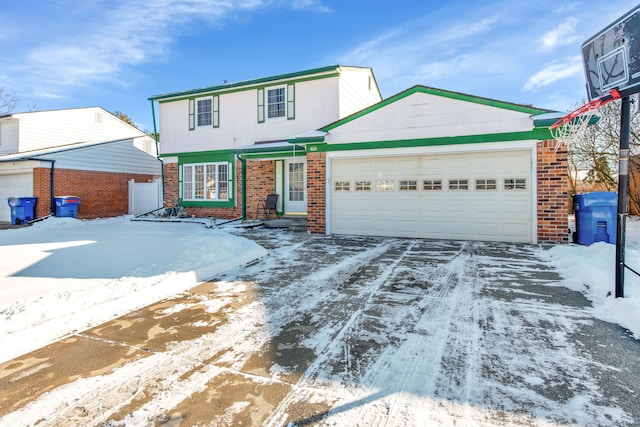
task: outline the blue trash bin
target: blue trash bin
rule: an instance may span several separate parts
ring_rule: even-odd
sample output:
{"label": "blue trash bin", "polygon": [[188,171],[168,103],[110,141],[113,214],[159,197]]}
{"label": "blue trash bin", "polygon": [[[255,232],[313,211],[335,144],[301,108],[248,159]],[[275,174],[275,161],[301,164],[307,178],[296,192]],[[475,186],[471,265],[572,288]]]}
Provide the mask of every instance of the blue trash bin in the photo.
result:
{"label": "blue trash bin", "polygon": [[574,206],[576,229],[576,233],[574,237],[574,241],[579,244],[588,245],[600,241],[608,243],[615,244],[616,240],[617,196],[616,192],[592,192],[594,193],[576,194],[574,197]]}
{"label": "blue trash bin", "polygon": [[59,196],[55,197],[56,209],[56,217],[68,217],[77,218],[78,208],[80,202],[80,198],[76,196]]}
{"label": "blue trash bin", "polygon": [[11,223],[15,225],[27,222],[35,219],[34,209],[38,198],[32,197],[9,197],[8,202],[11,213]]}

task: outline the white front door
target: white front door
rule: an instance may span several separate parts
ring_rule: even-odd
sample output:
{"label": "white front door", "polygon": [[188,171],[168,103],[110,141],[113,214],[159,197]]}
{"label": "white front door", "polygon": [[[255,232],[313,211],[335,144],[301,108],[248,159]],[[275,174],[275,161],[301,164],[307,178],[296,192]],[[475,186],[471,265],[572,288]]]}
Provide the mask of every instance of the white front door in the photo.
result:
{"label": "white front door", "polygon": [[306,213],[307,209],[306,190],[306,159],[293,159],[285,161],[285,182],[284,207],[285,213]]}

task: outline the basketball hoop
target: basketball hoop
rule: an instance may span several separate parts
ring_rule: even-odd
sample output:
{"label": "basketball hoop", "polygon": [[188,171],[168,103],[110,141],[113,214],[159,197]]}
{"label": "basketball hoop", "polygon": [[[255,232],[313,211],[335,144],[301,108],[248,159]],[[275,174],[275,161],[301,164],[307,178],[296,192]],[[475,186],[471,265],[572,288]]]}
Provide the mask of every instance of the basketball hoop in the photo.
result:
{"label": "basketball hoop", "polygon": [[566,144],[575,136],[583,134],[587,127],[591,122],[597,110],[608,103],[620,98],[621,96],[617,89],[612,89],[607,93],[579,107],[557,121],[548,128],[553,138],[560,143]]}

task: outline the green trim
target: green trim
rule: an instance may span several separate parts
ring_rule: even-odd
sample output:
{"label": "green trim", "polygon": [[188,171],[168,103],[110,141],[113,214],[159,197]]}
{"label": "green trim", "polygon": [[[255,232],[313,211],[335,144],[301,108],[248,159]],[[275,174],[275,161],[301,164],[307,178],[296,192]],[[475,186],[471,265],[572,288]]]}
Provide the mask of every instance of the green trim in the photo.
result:
{"label": "green trim", "polygon": [[190,131],[195,130],[195,98],[191,98],[190,100],[189,98],[188,113],[188,128]]}
{"label": "green trim", "polygon": [[307,151],[319,152],[342,151],[376,149],[399,148],[429,146],[439,146],[482,143],[515,141],[528,140],[540,140],[551,139],[551,135],[547,128],[536,128],[531,131],[491,134],[467,135],[463,136],[430,138],[402,140],[377,141],[334,144],[320,144],[307,146]]}
{"label": "green trim", "polygon": [[257,89],[257,123],[264,123],[265,121],[265,89],[266,88],[262,87]]}
{"label": "green trim", "polygon": [[287,91],[286,95],[287,99],[286,98],[287,106],[287,120],[295,120],[295,83],[288,83],[286,91]]}
{"label": "green trim", "polygon": [[243,158],[255,160],[256,159],[275,159],[280,158],[302,156],[306,156],[306,151],[298,150],[296,151],[287,151],[277,152],[267,153],[269,152],[261,153],[242,153]]}
{"label": "green trim", "polygon": [[[167,102],[180,100],[195,96],[199,96],[209,94],[216,92],[225,93],[242,91],[254,89],[258,87],[269,85],[273,82],[280,84],[294,83],[314,80],[335,77],[340,75],[340,65],[333,65],[314,69],[262,78],[221,85],[170,93],[152,96],[148,100],[156,100],[160,102]],[[319,76],[313,76],[313,74],[325,73]],[[356,67],[347,67],[350,68],[358,68]]]}
{"label": "green trim", "polygon": [[286,175],[285,177],[286,170],[285,166],[286,162],[284,160],[279,163],[281,163],[282,179],[282,191],[281,210],[279,213],[284,216],[285,209],[284,208],[285,202],[285,198],[286,184],[285,186],[286,179]]}
{"label": "green trim", "polygon": [[219,128],[220,126],[220,120],[219,116],[220,106],[220,99],[219,95],[214,95],[212,98],[212,127],[215,128]]}
{"label": "green trim", "polygon": [[416,85],[408,89],[369,107],[319,129],[319,130],[327,132],[361,117],[385,107],[402,99],[417,93],[422,93],[484,105],[533,115],[551,112],[551,110],[546,110],[524,105],[517,104],[455,92],[447,91],[420,85]]}
{"label": "green trim", "polygon": [[178,186],[179,192],[182,196],[182,166],[186,164],[214,163],[225,162],[229,163],[229,177],[228,182],[230,183],[229,194],[229,199],[224,201],[182,200],[181,204],[186,207],[230,208],[235,207],[235,195],[236,179],[235,168],[236,170],[235,156],[233,150],[220,150],[214,151],[183,153],[177,153],[172,155],[178,157],[178,167],[179,173]]}

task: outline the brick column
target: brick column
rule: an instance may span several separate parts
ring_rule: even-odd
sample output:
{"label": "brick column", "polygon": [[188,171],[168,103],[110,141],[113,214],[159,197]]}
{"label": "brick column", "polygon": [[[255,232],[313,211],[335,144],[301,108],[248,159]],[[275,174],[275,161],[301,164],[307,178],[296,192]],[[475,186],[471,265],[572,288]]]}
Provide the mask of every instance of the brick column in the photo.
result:
{"label": "brick column", "polygon": [[568,177],[567,146],[554,140],[546,140],[537,142],[537,237],[539,242],[568,242],[568,194],[569,186]]}
{"label": "brick column", "polygon": [[177,203],[178,199],[179,175],[178,173],[179,167],[178,163],[164,163],[164,207],[172,207]]}
{"label": "brick column", "polygon": [[307,228],[309,232],[314,233],[322,234],[326,232],[326,157],[325,153],[320,153],[316,152],[307,154],[307,194],[308,198],[307,207]]}

